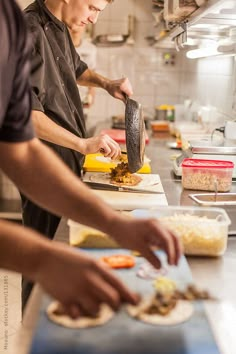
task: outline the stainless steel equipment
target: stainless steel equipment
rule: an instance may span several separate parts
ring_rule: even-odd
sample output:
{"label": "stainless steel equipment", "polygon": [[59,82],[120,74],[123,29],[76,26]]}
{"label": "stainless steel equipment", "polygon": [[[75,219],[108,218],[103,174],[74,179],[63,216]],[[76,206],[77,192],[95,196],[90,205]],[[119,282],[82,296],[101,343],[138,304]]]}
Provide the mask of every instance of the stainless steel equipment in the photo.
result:
{"label": "stainless steel equipment", "polygon": [[194,201],[200,205],[205,206],[219,206],[236,205],[236,193],[216,193],[218,194],[212,193],[200,193],[198,194],[189,194],[189,197],[194,200]]}
{"label": "stainless steel equipment", "polygon": [[236,144],[234,145],[225,141],[219,145],[218,141],[217,143],[210,139],[204,139],[200,140],[193,140],[189,142],[189,148],[183,151],[181,155],[176,158],[173,165],[174,171],[177,176],[182,176],[182,170],[181,165],[184,158],[192,158],[203,159],[218,160],[231,161],[234,163],[233,178],[236,178]]}

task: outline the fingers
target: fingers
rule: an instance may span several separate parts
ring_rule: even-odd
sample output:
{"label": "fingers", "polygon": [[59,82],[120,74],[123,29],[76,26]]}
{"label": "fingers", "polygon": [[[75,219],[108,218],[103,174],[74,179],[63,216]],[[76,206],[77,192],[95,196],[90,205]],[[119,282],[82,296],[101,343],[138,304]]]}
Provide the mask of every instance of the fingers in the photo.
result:
{"label": "fingers", "polygon": [[126,77],[127,78],[123,78],[121,82],[120,89],[125,95],[124,97],[126,101],[126,96],[130,97],[129,96],[133,95],[133,90],[130,82],[128,78]]}
{"label": "fingers", "polygon": [[129,97],[129,96],[133,95],[133,90],[130,82],[128,78],[120,78],[122,79],[115,80],[111,80],[108,86],[108,92],[114,97],[121,100],[125,103],[126,101],[125,95]]}
{"label": "fingers", "polygon": [[87,296],[83,296],[85,297],[78,298],[78,300],[80,312],[82,315],[87,316],[96,317],[99,311],[101,303],[101,301],[99,301],[99,299],[91,295],[91,293]]}
{"label": "fingers", "polygon": [[154,225],[155,230],[153,230],[153,234],[152,240],[153,244],[158,246],[162,248],[166,253],[167,255],[168,263],[171,265],[177,265],[182,252],[181,251],[181,245],[179,240],[177,236],[167,228],[159,222],[156,220],[151,220],[149,221],[154,222],[153,227]]}
{"label": "fingers", "polygon": [[144,256],[154,267],[158,269],[161,268],[161,262],[158,257],[151,248],[150,245],[146,245],[145,250],[144,248],[142,252],[142,256]]}
{"label": "fingers", "polygon": [[[101,275],[106,282],[110,286],[114,289],[116,289],[116,290],[119,295],[121,301],[124,302],[133,304],[137,304],[138,299],[136,294],[130,291],[121,280],[114,275],[110,270],[106,269],[106,267],[102,267],[101,274]],[[103,294],[103,296],[106,296],[106,294]]]}
{"label": "fingers", "polygon": [[81,312],[78,305],[74,304],[67,306],[65,308],[66,313],[72,318],[75,319],[81,316]]}
{"label": "fingers", "polygon": [[181,242],[180,242],[178,237],[172,233],[171,232],[173,240],[175,246],[176,254],[175,264],[178,265],[178,262],[183,252],[183,248]]}
{"label": "fingers", "polygon": [[118,143],[113,140],[110,136],[106,135],[103,135],[99,138],[101,138],[99,150],[105,157],[109,157],[113,159],[119,158],[117,157],[120,156],[121,152],[121,149]]}
{"label": "fingers", "polygon": [[99,311],[101,303],[105,303],[109,306],[115,311],[117,311],[122,303],[127,302],[125,303],[137,304],[139,300],[139,296],[130,292],[114,274],[109,270],[103,269],[103,266],[97,265],[97,271],[91,276],[90,274],[90,282],[89,291],[86,291],[78,297],[78,299],[76,303],[65,305],[63,305],[66,313],[71,317],[76,319],[80,316],[85,316],[96,317]]}

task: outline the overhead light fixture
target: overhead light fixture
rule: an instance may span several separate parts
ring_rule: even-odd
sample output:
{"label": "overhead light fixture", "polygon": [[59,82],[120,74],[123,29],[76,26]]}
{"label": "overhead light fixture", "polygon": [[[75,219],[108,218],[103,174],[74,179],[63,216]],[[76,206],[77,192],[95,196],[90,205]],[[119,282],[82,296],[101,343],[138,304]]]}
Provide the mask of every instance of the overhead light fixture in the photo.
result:
{"label": "overhead light fixture", "polygon": [[191,50],[186,53],[186,57],[190,59],[195,59],[207,57],[219,55],[222,53],[218,51],[217,48],[200,48],[198,49]]}
{"label": "overhead light fixture", "polygon": [[186,53],[187,58],[191,59],[195,59],[214,56],[222,55],[226,56],[235,56],[236,54],[236,28],[234,28],[229,31],[229,38],[227,39],[221,40],[217,42],[213,45],[196,49],[195,50],[191,50]]}

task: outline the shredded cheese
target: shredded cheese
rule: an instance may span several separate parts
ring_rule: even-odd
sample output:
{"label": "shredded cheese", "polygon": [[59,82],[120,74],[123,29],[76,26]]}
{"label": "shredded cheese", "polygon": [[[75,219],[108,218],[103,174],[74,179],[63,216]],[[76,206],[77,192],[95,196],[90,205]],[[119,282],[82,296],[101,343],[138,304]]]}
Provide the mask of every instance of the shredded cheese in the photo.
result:
{"label": "shredded cheese", "polygon": [[227,242],[227,231],[225,225],[221,225],[217,219],[210,219],[206,217],[202,217],[194,215],[184,214],[174,214],[176,215],[159,218],[163,223],[177,235],[180,237],[183,245],[185,255],[196,255],[215,256],[223,254],[226,248]]}

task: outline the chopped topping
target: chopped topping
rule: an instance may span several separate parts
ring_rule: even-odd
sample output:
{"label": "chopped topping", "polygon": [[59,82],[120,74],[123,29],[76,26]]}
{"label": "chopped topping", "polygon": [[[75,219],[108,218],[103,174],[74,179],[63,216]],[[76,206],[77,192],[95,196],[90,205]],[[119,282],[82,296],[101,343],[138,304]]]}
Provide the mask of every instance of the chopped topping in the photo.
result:
{"label": "chopped topping", "polygon": [[167,294],[157,293],[153,299],[151,305],[147,308],[145,309],[145,313],[150,314],[158,314],[164,316],[166,315],[176,306],[177,300],[175,297],[170,294]]}
{"label": "chopped topping", "polygon": [[115,167],[116,168],[111,168],[111,183],[122,185],[136,185],[141,181],[141,177],[138,176],[130,172],[128,167],[128,163],[122,162]]}
{"label": "chopped topping", "polygon": [[129,179],[131,175],[131,171],[130,173],[128,166],[128,163],[124,162],[120,162],[116,167],[111,169],[111,181],[115,182],[122,183],[127,179]]}
{"label": "chopped topping", "polygon": [[[152,299],[148,307],[145,308],[144,312],[148,314],[154,314],[152,315],[158,314],[164,316],[170,313],[170,312],[176,305],[178,300],[192,301],[201,300],[216,300],[209,293],[208,291],[199,289],[194,285],[190,284],[184,291],[182,291],[172,288],[173,290],[166,288],[167,292],[164,292],[162,287],[161,291],[158,290]],[[159,283],[167,284],[167,280],[169,280],[169,284],[173,285],[173,281],[169,279],[165,278],[165,280]]]}
{"label": "chopped topping", "polygon": [[160,277],[154,281],[153,284],[158,293],[166,294],[171,293],[173,293],[176,289],[176,285],[174,281],[168,278],[164,277]]}

